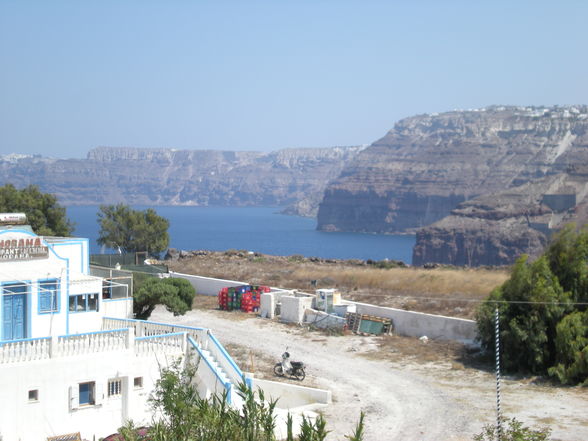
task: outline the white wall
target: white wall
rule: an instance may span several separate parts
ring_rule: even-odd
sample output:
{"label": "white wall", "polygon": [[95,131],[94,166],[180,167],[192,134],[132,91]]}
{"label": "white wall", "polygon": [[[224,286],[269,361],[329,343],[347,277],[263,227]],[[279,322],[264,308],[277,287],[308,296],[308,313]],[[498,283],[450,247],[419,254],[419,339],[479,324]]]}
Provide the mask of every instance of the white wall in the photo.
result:
{"label": "white wall", "polygon": [[83,279],[78,282],[74,280],[70,287],[69,294],[70,296],[78,294],[98,294],[99,302],[98,311],[93,311],[75,312],[69,311],[69,304],[66,304],[66,309],[68,324],[68,333],[71,334],[89,332],[100,330],[102,326],[102,317],[106,315],[102,310],[102,279],[91,277],[93,278]]}
{"label": "white wall", "polygon": [[101,304],[101,308],[103,312],[103,317],[120,318],[133,318],[133,297],[128,297],[127,298],[113,299],[102,299]]}
{"label": "white wall", "polygon": [[305,297],[283,296],[281,298],[280,320],[286,322],[295,323],[299,324],[303,322],[305,310],[311,306],[314,297]]}
{"label": "white wall", "polygon": [[262,389],[266,398],[279,399],[276,407],[282,409],[290,409],[302,406],[306,406],[312,404],[327,404],[331,403],[331,391],[307,387],[286,383],[260,379],[255,378],[251,378],[251,383],[254,390]]}
{"label": "white wall", "polygon": [[200,295],[213,296],[217,296],[220,290],[225,287],[232,287],[246,285],[249,283],[230,280],[220,279],[184,274],[170,271],[170,276],[176,278],[182,278],[188,280],[196,290],[196,293]]}
{"label": "white wall", "polygon": [[[152,419],[147,399],[159,375],[159,364],[165,365],[174,358],[169,356],[156,357],[152,354],[143,356],[135,355],[135,351],[113,351],[87,355],[0,365],[0,378],[5,379],[0,390],[0,434],[5,441],[39,441],[51,436],[80,431],[83,438],[91,440],[94,436],[98,439],[113,433],[124,423],[123,414],[132,419],[139,424],[148,424]],[[70,411],[70,387],[78,388],[79,382],[96,381],[102,403],[94,406],[86,406]],[[123,396],[107,397],[107,382],[113,378],[124,378]],[[38,389],[39,402],[28,402],[28,390]],[[143,377],[143,387],[135,389],[132,382],[135,377]],[[128,410],[123,409],[128,402]]]}
{"label": "white wall", "polygon": [[357,309],[357,313],[393,319],[394,332],[400,335],[416,337],[426,336],[433,339],[448,340],[455,340],[470,344],[474,343],[477,332],[477,327],[476,322],[472,320],[435,315],[418,312],[401,310],[355,302],[343,301],[343,303],[348,303],[355,304]]}
{"label": "white wall", "polygon": [[63,238],[56,241],[49,239],[50,246],[52,246],[57,255],[62,258],[69,260],[69,272],[74,273],[89,274],[89,254],[88,239],[82,238]]}
{"label": "white wall", "polygon": [[275,299],[273,293],[262,293],[260,297],[260,307],[259,311],[260,317],[264,318],[273,319],[275,316],[275,310],[276,304]]}

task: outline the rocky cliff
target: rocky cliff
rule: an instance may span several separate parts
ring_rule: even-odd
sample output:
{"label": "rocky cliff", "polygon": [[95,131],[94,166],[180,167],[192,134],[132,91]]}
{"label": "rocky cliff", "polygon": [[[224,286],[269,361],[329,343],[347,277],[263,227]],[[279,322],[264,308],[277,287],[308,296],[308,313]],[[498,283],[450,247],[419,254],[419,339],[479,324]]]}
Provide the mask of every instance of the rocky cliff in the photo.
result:
{"label": "rocky cliff", "polygon": [[292,208],[291,213],[312,216],[329,180],[339,175],[345,163],[360,151],[362,147],[346,147],[303,149],[285,149],[267,153],[205,150],[148,149],[99,147],[90,151],[85,159],[72,159],[62,160],[11,155],[0,160],[0,183],[13,183],[19,187],[35,183],[44,191],[56,194],[63,205],[111,204],[121,202],[130,204],[159,205],[285,205],[299,203],[299,208]]}
{"label": "rocky cliff", "polygon": [[[575,205],[581,204],[580,196],[586,180],[581,169],[588,161],[588,106],[542,108],[497,106],[473,111],[461,111],[411,117],[398,122],[388,134],[355,157],[328,187],[318,212],[318,228],[327,231],[418,232],[413,263],[436,262],[471,265],[511,263],[515,256],[523,252],[535,253],[543,247],[549,234],[565,220],[580,218],[565,211],[578,209],[563,204],[567,209],[557,212],[544,203],[553,200],[577,199]],[[552,212],[555,219],[545,220]]]}

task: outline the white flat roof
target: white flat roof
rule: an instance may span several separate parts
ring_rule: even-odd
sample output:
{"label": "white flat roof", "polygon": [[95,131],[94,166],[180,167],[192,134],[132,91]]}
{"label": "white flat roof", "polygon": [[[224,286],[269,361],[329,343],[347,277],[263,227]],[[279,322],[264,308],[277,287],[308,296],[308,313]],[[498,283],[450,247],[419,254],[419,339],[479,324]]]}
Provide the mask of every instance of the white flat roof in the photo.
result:
{"label": "white flat roof", "polygon": [[70,283],[82,283],[95,282],[97,281],[102,282],[103,279],[100,277],[82,274],[71,274],[70,272]]}

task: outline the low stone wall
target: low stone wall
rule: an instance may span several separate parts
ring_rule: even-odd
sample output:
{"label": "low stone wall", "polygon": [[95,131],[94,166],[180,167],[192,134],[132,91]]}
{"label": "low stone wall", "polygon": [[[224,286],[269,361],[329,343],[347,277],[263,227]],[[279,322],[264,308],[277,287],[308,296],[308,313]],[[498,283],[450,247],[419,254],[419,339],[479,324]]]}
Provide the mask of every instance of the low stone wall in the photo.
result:
{"label": "low stone wall", "polygon": [[331,391],[313,388],[280,382],[251,378],[251,383],[255,391],[258,388],[262,389],[266,398],[273,399],[278,399],[277,407],[281,409],[288,409],[315,404],[329,404],[331,401]]}
{"label": "low stone wall", "polygon": [[[343,301],[342,304],[355,304],[358,313],[393,319],[394,332],[400,335],[419,337],[425,335],[432,339],[451,340],[459,341],[469,344],[474,344],[477,333],[476,321],[464,319],[429,314],[348,301]],[[325,327],[341,327],[343,319],[331,315],[326,318],[309,309],[308,299],[315,298],[297,295],[294,291],[272,288],[273,302],[269,302],[260,311],[262,317],[273,318],[268,309],[275,310],[275,303],[281,303],[281,321],[291,321],[300,324],[303,320],[308,324]],[[203,295],[216,296],[221,288],[226,287],[246,285],[246,282],[220,279],[170,272],[171,277],[185,278],[195,287],[197,294]]]}
{"label": "low stone wall", "polygon": [[246,285],[248,284],[245,282],[213,278],[184,274],[170,271],[170,277],[177,278],[181,278],[189,281],[195,289],[197,294],[209,296],[217,296],[220,290],[225,287],[232,287]]}
{"label": "low stone wall", "polygon": [[378,306],[350,301],[345,301],[342,303],[355,304],[358,313],[393,319],[394,333],[401,335],[415,337],[420,337],[425,335],[431,339],[450,340],[454,340],[469,344],[474,344],[477,333],[477,327],[476,322],[472,320],[442,316]]}

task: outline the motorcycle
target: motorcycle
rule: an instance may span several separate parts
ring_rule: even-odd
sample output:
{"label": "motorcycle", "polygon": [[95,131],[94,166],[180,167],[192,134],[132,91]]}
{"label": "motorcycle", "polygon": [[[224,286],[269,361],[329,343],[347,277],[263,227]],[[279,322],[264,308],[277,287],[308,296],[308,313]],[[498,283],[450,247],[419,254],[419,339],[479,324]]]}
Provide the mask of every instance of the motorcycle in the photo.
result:
{"label": "motorcycle", "polygon": [[304,380],[305,376],[304,363],[300,362],[290,361],[290,355],[287,351],[282,354],[282,361],[275,364],[274,369],[274,374],[277,376],[285,376],[286,374],[300,381]]}

